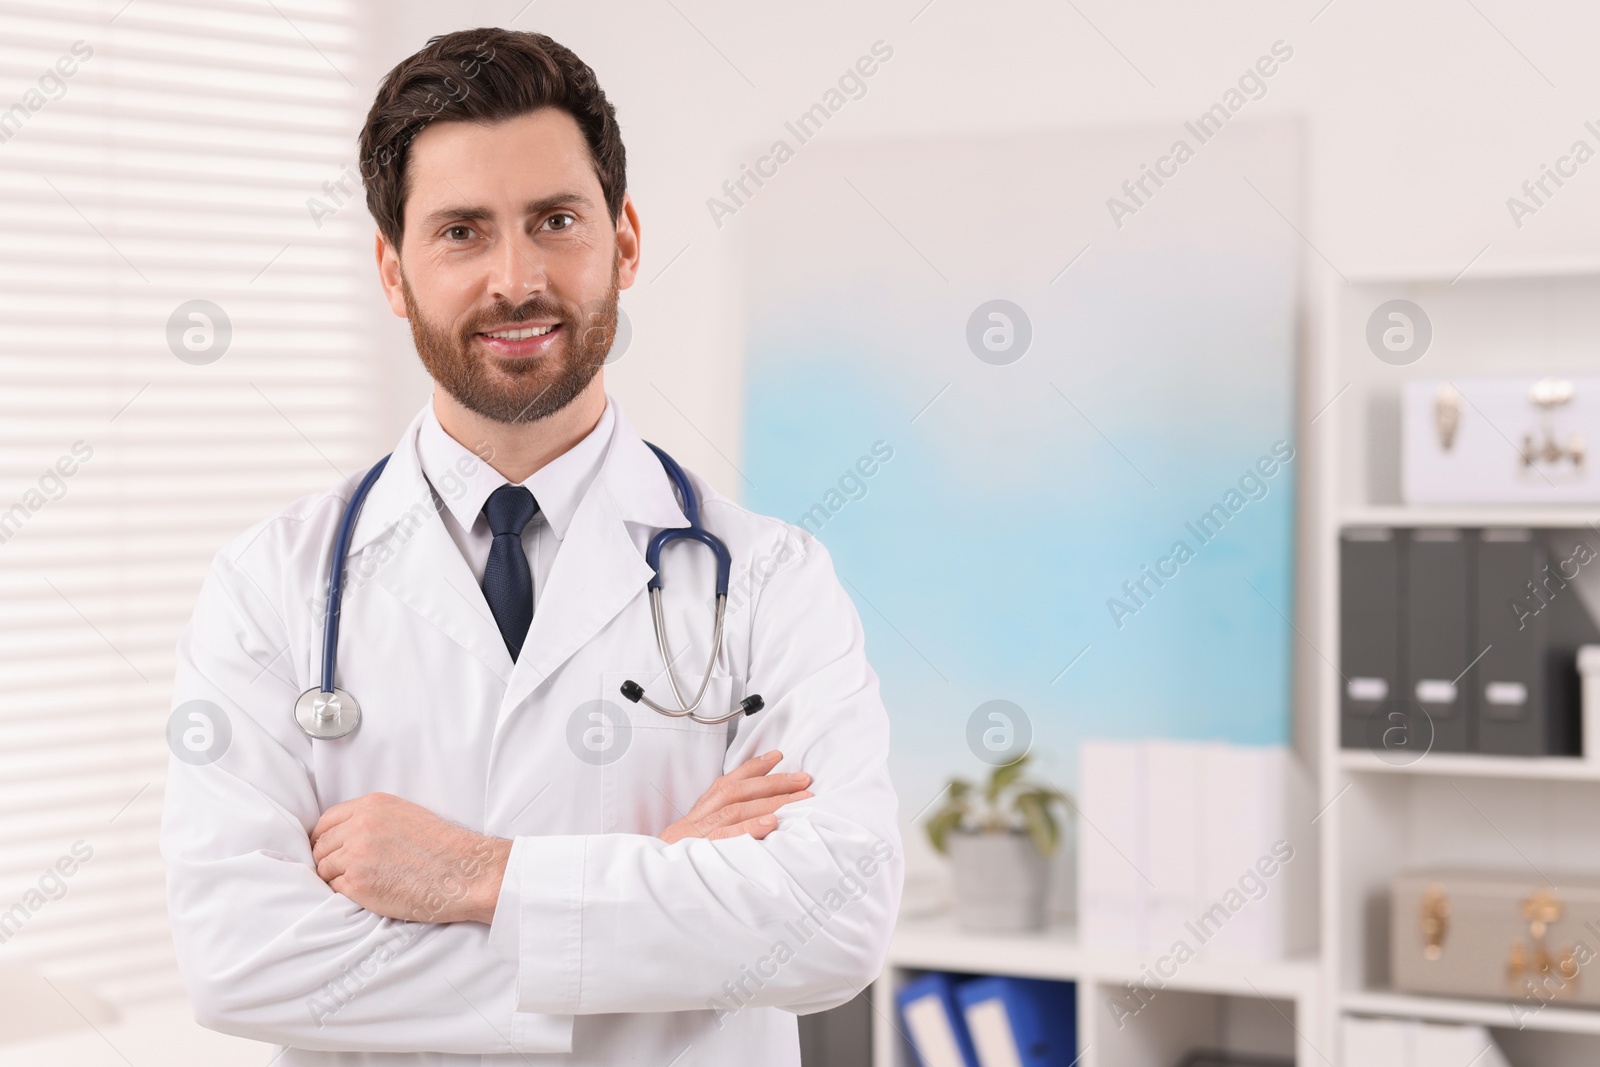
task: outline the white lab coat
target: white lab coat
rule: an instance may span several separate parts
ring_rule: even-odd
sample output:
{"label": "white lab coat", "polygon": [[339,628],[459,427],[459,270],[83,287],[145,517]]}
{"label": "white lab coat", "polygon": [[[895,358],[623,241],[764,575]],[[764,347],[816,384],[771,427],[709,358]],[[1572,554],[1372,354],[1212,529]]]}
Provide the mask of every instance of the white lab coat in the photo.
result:
{"label": "white lab coat", "polygon": [[[322,612],[331,545],[350,486],[304,498],[240,535],[217,555],[178,648],[174,706],[205,699],[221,708],[232,736],[224,753],[209,765],[171,759],[161,838],[178,963],[201,1025],[290,1047],[278,1065],[559,1064],[774,1065],[799,1063],[796,1016],[844,1003],[880,972],[904,877],[895,799],[887,773],[888,725],[858,616],[820,543],[795,526],[748,512],[693,475],[706,527],[727,542],[734,564],[724,646],[712,672],[705,707],[720,715],[750,692],[763,695],[766,710],[716,728],[664,717],[619,697],[621,682],[636,678],[657,700],[670,701],[650,621],[644,548],[657,529],[687,525],[662,467],[618,410],[612,443],[563,540],[519,659],[513,664],[480,589],[437,513],[416,453],[419,411],[367,500],[353,535],[340,632],[337,684],[359,700],[365,721],[347,739],[311,742],[290,717],[296,696],[319,683]],[[374,915],[334,892],[315,874],[307,833],[330,805],[379,790],[401,796],[472,829],[515,840],[494,924],[406,922]],[[663,842],[655,836],[688,809],[720,773],[775,747],[785,754],[779,769],[809,771],[815,797],[785,807],[769,837]],[[678,541],[662,557],[667,626],[680,676],[697,686],[710,648],[714,569],[710,551]]]}

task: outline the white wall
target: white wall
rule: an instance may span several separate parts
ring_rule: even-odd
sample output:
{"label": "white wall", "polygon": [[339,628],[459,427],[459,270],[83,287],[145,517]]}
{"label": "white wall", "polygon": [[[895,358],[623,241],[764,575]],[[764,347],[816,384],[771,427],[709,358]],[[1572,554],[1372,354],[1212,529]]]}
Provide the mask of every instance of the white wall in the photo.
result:
{"label": "white wall", "polygon": [[[1506,0],[1333,0],[1118,4],[1105,0],[822,2],[780,6],[685,0],[567,3],[516,0],[388,3],[364,89],[433,34],[488,24],[538,30],[569,46],[594,67],[620,115],[629,154],[629,183],[643,220],[644,278],[623,300],[636,328],[633,345],[607,382],[642,430],[735,496],[739,493],[741,325],[737,266],[738,214],[716,227],[705,202],[878,38],[893,46],[894,56],[826,127],[820,137],[897,137],[1133,123],[1180,126],[1217,99],[1280,38],[1295,50],[1243,115],[1298,114],[1307,120],[1309,258],[1348,275],[1423,265],[1453,274],[1482,253],[1474,268],[1550,258],[1600,258],[1600,159],[1587,164],[1517,229],[1505,201],[1581,137],[1600,150],[1584,120],[1600,121],[1592,47],[1600,37],[1600,9],[1573,1],[1517,4]],[[391,430],[412,414],[428,388],[403,324],[377,299],[378,350],[399,368]],[[984,203],[963,203],[912,226],[983,225]],[[1131,159],[1104,181],[1108,197],[1147,160]],[[1007,196],[1006,175],[995,174],[994,197]]]}

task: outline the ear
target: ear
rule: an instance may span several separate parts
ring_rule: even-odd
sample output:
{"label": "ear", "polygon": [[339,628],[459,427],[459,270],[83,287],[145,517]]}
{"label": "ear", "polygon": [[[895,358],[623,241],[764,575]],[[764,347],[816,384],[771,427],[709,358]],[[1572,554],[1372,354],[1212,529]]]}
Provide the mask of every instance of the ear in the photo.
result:
{"label": "ear", "polygon": [[402,287],[401,267],[398,250],[391,245],[380,230],[375,233],[375,255],[379,280],[392,311],[397,317],[408,318]]}
{"label": "ear", "polygon": [[616,236],[618,252],[618,289],[630,288],[636,278],[640,261],[641,249],[639,219],[630,194],[625,194],[617,225]]}

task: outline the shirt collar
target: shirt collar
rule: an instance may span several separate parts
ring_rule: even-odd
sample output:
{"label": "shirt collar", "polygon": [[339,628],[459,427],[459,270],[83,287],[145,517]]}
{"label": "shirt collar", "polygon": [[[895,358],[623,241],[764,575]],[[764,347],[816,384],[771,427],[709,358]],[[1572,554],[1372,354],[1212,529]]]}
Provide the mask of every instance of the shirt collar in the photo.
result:
{"label": "shirt collar", "polygon": [[[442,428],[431,400],[426,406],[418,438],[418,452],[424,475],[464,530],[472,530],[490,494],[509,480]],[[575,512],[599,469],[615,425],[614,404],[608,394],[604,410],[594,429],[574,446],[533,473],[522,484],[533,494],[544,518],[558,540],[563,538]]]}

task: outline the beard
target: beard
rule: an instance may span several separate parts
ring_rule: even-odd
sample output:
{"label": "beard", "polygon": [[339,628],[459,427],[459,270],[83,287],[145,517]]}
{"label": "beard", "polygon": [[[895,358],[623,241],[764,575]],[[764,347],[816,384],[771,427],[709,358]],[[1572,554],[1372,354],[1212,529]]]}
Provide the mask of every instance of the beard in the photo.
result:
{"label": "beard", "polygon": [[[618,256],[614,256],[608,292],[604,298],[575,307],[542,293],[516,308],[502,301],[493,308],[475,315],[456,334],[428,320],[420,309],[402,272],[402,292],[417,351],[429,375],[465,408],[492,421],[509,424],[539,421],[563,409],[588,387],[604,363],[615,336],[618,316]],[[542,318],[558,320],[561,333],[548,353],[536,358],[513,361],[497,358],[475,335],[519,321]]]}

